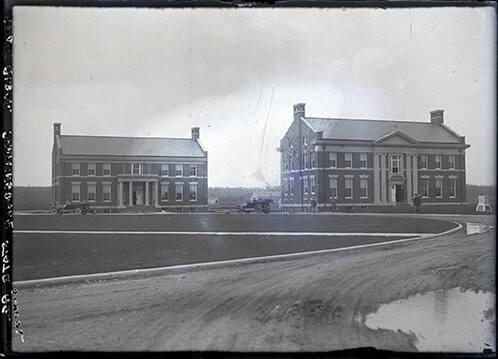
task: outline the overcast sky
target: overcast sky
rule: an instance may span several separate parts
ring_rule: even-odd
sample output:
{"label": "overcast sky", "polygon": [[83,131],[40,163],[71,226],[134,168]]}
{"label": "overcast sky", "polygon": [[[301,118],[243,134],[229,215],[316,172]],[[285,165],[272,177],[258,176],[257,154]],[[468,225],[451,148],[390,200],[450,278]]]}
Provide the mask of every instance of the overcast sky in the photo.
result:
{"label": "overcast sky", "polygon": [[209,152],[209,186],[256,186],[279,184],[279,154],[275,149],[293,119],[293,103],[305,102],[308,116],[385,119],[428,122],[430,109],[445,109],[445,123],[466,138],[471,147],[467,152],[467,183],[486,185],[495,183],[496,140],[495,73],[496,21],[493,8],[367,9],[89,9],[43,7],[14,7],[14,181],[16,185],[51,185],[52,123],[62,122],[62,134],[174,137],[190,137],[190,127],[200,126],[201,141]]}

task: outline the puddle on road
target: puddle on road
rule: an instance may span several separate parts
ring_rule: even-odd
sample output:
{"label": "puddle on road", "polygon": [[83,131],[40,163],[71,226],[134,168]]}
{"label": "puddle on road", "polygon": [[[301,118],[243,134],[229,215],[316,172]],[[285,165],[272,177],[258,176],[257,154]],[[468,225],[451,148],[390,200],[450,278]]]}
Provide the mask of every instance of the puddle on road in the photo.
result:
{"label": "puddle on road", "polygon": [[483,225],[485,224],[468,222],[465,224],[466,230],[466,234],[469,235],[481,233],[485,232],[490,229],[489,226]]}
{"label": "puddle on road", "polygon": [[435,351],[452,352],[481,352],[485,349],[496,351],[495,332],[496,314],[494,293],[484,292],[461,291],[459,287],[446,291],[437,291],[411,297],[380,306],[377,312],[366,315],[364,324],[373,329],[381,329],[400,330],[406,333],[414,333],[418,339],[415,345],[419,351],[431,352]]}

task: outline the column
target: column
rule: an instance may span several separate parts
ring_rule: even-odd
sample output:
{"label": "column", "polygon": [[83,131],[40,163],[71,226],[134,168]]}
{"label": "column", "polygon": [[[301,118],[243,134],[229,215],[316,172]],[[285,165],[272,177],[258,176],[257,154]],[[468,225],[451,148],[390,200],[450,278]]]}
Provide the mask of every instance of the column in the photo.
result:
{"label": "column", "polygon": [[129,197],[128,206],[133,206],[133,203],[132,198],[133,200],[132,193],[133,188],[132,190],[133,185],[131,184],[134,182],[130,181],[129,182]]}
{"label": "column", "polygon": [[412,193],[412,178],[411,161],[412,157],[411,153],[406,155],[407,161],[406,167],[407,183],[407,199],[408,203],[412,203],[413,194]]}
{"label": "column", "polygon": [[155,202],[155,206],[158,207],[159,205],[159,195],[158,186],[158,182],[157,180],[154,184],[154,192]]}
{"label": "column", "polygon": [[413,192],[418,194],[418,155],[413,155]]}
{"label": "column", "polygon": [[118,182],[118,206],[121,207],[123,206],[123,182],[119,181],[121,182]]}
{"label": "column", "polygon": [[380,185],[379,160],[379,155],[375,153],[374,153],[373,157],[374,163],[373,162],[374,174],[373,178],[374,194],[374,203],[379,203],[380,201]]}
{"label": "column", "polygon": [[387,182],[386,175],[386,170],[385,166],[386,162],[386,155],[384,154],[380,156],[381,164],[380,163],[381,174],[381,179],[380,183],[381,187],[381,202],[386,204],[387,200],[387,195],[386,191],[387,185],[386,187]]}
{"label": "column", "polygon": [[147,180],[145,183],[145,204],[147,207],[150,203],[149,202],[149,183]]}

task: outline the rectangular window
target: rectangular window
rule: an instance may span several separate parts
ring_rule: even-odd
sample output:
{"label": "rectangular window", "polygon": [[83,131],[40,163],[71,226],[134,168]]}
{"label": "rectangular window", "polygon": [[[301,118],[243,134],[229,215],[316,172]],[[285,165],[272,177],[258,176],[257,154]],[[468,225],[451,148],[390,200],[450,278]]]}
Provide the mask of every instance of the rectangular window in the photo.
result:
{"label": "rectangular window", "polygon": [[352,168],[352,153],[345,153],[345,162],[344,167],[347,168]]}
{"label": "rectangular window", "polygon": [[190,188],[190,200],[193,201],[197,201],[197,189],[198,187],[197,183],[191,183],[189,184]]}
{"label": "rectangular window", "polygon": [[360,168],[367,168],[367,154],[365,153],[360,153]]}
{"label": "rectangular window", "polygon": [[78,163],[73,163],[71,164],[72,168],[72,173],[71,171],[72,176],[80,176],[80,164]]}
{"label": "rectangular window", "polygon": [[436,197],[440,198],[441,196],[442,198],[442,179],[436,179],[435,181]]}
{"label": "rectangular window", "polygon": [[169,184],[167,183],[161,183],[161,201],[168,201],[169,199]]}
{"label": "rectangular window", "polygon": [[80,200],[80,185],[78,184],[72,184],[71,187],[71,201],[74,201],[79,202]]}
{"label": "rectangular window", "polygon": [[366,179],[360,179],[360,197],[363,198],[368,198],[368,180]]}
{"label": "rectangular window", "polygon": [[289,154],[288,159],[288,161],[285,160],[285,156],[283,161],[284,163],[284,170],[287,171],[290,169],[290,163],[291,157]]}
{"label": "rectangular window", "polygon": [[309,160],[310,158],[307,152],[304,152],[304,168],[309,168],[309,162],[310,164]]}
{"label": "rectangular window", "polygon": [[161,176],[168,176],[169,166],[168,164],[161,164],[161,168],[160,173]]}
{"label": "rectangular window", "polygon": [[420,183],[421,187],[421,196],[426,198],[429,197],[429,183],[428,179],[422,179]]}
{"label": "rectangular window", "polygon": [[88,163],[87,166],[87,176],[95,176],[96,174],[96,164],[94,163]]}
{"label": "rectangular window", "polygon": [[449,182],[449,197],[451,198],[455,198],[456,196],[456,185],[457,187],[456,179],[450,179]]}
{"label": "rectangular window", "polygon": [[400,168],[400,162],[401,160],[399,155],[395,155],[391,156],[391,173],[396,174],[400,173],[401,169]]}
{"label": "rectangular window", "polygon": [[183,175],[183,165],[179,164],[175,165],[175,176],[180,177],[184,176]]}
{"label": "rectangular window", "polygon": [[183,183],[176,183],[175,186],[175,197],[176,201],[182,201],[183,199]]}
{"label": "rectangular window", "polygon": [[316,179],[315,177],[311,177],[311,194],[315,194],[316,190]]}
{"label": "rectangular window", "polygon": [[449,169],[454,169],[456,168],[455,163],[456,165],[455,156],[456,155],[449,155],[448,160],[449,158]]}
{"label": "rectangular window", "polygon": [[334,178],[329,180],[330,186],[330,198],[337,198],[337,179]]}
{"label": "rectangular window", "polygon": [[294,193],[294,178],[290,178],[289,183],[290,188],[289,192],[290,190],[290,195],[293,195]]}
{"label": "rectangular window", "polygon": [[352,198],[353,196],[353,182],[352,178],[346,178],[345,181],[345,198]]}
{"label": "rectangular window", "polygon": [[109,184],[105,183],[104,185],[103,183],[103,200],[106,202],[110,202],[111,200],[111,184]]}
{"label": "rectangular window", "polygon": [[287,196],[288,194],[288,181],[285,179],[284,178],[282,185],[282,192],[284,196]]}
{"label": "rectangular window", "polygon": [[421,169],[427,169],[428,160],[428,156],[426,155],[421,155],[420,160],[421,165]]}
{"label": "rectangular window", "polygon": [[141,165],[136,163],[132,164],[132,174],[141,174]]}
{"label": "rectangular window", "polygon": [[111,164],[103,164],[103,176],[110,176],[111,174]]}
{"label": "rectangular window", "polygon": [[441,155],[435,155],[435,169],[441,169]]}
{"label": "rectangular window", "polygon": [[308,192],[308,179],[309,178],[305,177],[303,179],[303,190],[304,194],[307,194]]}
{"label": "rectangular window", "polygon": [[87,198],[89,202],[94,202],[96,199],[96,184],[87,184]]}
{"label": "rectangular window", "polygon": [[197,176],[197,166],[195,165],[190,165],[190,176],[193,177]]}
{"label": "rectangular window", "polygon": [[329,152],[329,156],[330,166],[332,168],[336,168],[337,166],[337,153],[335,152],[331,152],[330,154]]}
{"label": "rectangular window", "polygon": [[311,158],[311,168],[315,168],[316,166],[316,154],[315,152],[311,152],[310,154]]}

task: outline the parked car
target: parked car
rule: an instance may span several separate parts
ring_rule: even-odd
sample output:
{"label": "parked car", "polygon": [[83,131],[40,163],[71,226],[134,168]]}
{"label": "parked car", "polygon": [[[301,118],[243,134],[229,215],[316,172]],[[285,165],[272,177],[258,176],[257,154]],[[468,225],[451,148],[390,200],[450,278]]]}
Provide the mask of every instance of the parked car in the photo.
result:
{"label": "parked car", "polygon": [[253,212],[260,213],[264,213],[266,214],[270,212],[270,206],[272,202],[273,204],[273,199],[253,199],[252,201],[248,201],[246,204],[238,206],[238,212],[241,213],[249,213]]}
{"label": "parked car", "polygon": [[65,203],[67,204],[52,207],[51,209],[51,213],[53,214],[57,214],[61,215],[65,213],[72,213],[80,215],[85,215],[90,211],[90,207],[88,203]]}

